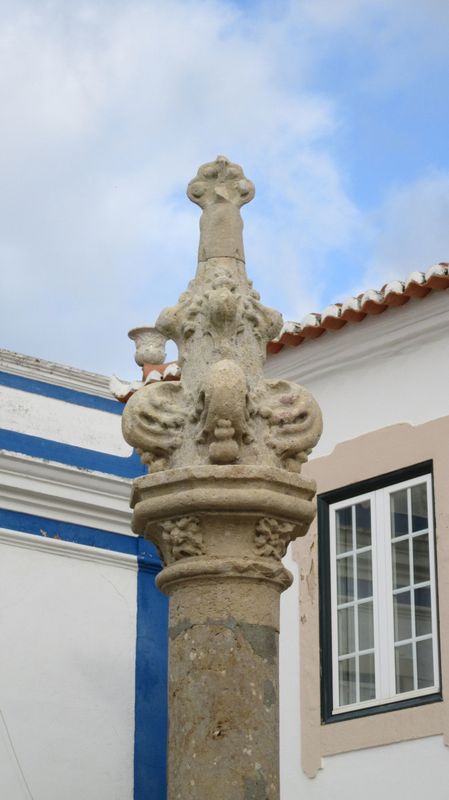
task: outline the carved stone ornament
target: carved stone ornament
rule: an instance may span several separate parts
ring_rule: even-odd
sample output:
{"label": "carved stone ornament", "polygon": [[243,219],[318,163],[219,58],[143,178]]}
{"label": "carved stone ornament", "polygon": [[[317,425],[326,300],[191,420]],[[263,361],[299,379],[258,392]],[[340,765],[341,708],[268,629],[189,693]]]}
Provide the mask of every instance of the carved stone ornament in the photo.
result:
{"label": "carved stone ornament", "polygon": [[163,531],[163,539],[167,544],[168,556],[166,560],[168,564],[171,561],[176,561],[182,558],[188,558],[204,554],[204,548],[202,535],[200,530],[198,517],[183,517],[176,520],[172,520],[160,523]]}
{"label": "carved stone ornament", "polygon": [[240,207],[254,197],[254,185],[244,176],[242,168],[219,155],[216,161],[203,165],[188,186],[188,197],[203,209],[200,225],[199,262],[196,277],[181,296],[177,305],[162,312],[151,332],[151,339],[163,342],[171,337],[177,344],[182,375],[180,384],[153,384],[138,390],[128,403],[123,414],[123,432],[126,440],[136,448],[142,459],[154,471],[176,468],[188,464],[268,464],[298,473],[321,434],[321,414],[316,402],[303,388],[285,381],[265,381],[262,370],[267,343],[279,333],[282,325],[281,314],[263,305],[245,273]]}
{"label": "carved stone ornament", "polygon": [[293,579],[281,560],[291,540],[306,533],[315,513],[315,482],[299,472],[321,433],[321,413],[309,392],[285,380],[266,380],[263,373],[267,343],[279,334],[283,321],[280,313],[263,305],[246,274],[240,208],[254,197],[254,187],[240,167],[222,156],[202,166],[186,190],[190,199],[201,207],[199,256],[196,274],[176,305],[161,311],[150,337],[134,331],[138,346],[160,357],[165,340],[173,339],[179,350],[180,382],[155,382],[138,389],[127,403],[122,417],[123,435],[149,467],[149,473],[133,482],[133,531],[155,542],[165,564],[155,581],[169,597],[169,717],[168,800],[250,800],[279,800],[278,636],[280,595]]}
{"label": "carved stone ornament", "polygon": [[279,560],[285,555],[289,544],[292,539],[295,528],[293,524],[285,522],[281,522],[273,518],[263,518],[256,524],[255,535],[256,550],[260,556],[273,557]]}

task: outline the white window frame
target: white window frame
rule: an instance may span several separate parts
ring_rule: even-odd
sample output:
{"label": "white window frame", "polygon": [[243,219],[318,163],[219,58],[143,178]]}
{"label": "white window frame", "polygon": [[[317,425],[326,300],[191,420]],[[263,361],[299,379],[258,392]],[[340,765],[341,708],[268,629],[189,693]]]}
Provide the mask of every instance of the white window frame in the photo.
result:
{"label": "white window frame", "polygon": [[[438,618],[437,609],[436,582],[435,542],[432,483],[432,475],[427,474],[393,484],[330,504],[329,509],[331,600],[332,674],[333,715],[343,714],[365,708],[409,700],[438,692],[440,688]],[[390,501],[390,494],[425,482],[427,489],[429,559],[433,655],[435,685],[431,687],[396,694],[395,677],[395,658],[393,608],[393,590]],[[371,504],[373,600],[374,630],[375,698],[342,706],[339,705],[339,672],[337,594],[336,511],[369,499]],[[355,617],[354,630],[356,652],[358,647],[357,617]],[[412,642],[415,634],[415,620],[412,612]],[[414,592],[411,591],[412,605],[414,610]],[[357,693],[359,688],[357,665]],[[414,670],[416,670],[416,659],[414,655]],[[410,577],[412,581],[412,563]],[[354,574],[354,583],[358,578]],[[410,584],[414,588],[420,585]]]}

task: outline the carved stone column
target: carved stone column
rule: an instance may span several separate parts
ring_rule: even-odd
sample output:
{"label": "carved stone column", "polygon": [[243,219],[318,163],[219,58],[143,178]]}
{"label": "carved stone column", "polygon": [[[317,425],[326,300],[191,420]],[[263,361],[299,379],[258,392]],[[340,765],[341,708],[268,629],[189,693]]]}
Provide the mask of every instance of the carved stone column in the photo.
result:
{"label": "carved stone column", "polygon": [[254,197],[254,188],[239,166],[222,157],[202,166],[187,188],[188,197],[203,208],[197,274],[176,305],[163,311],[155,325],[163,336],[178,343],[181,382],[153,384],[140,388],[128,402],[123,417],[123,434],[152,472],[135,481],[132,498],[134,531],[154,541],[165,565],[157,580],[159,588],[170,596],[169,705],[169,800],[275,800],[279,797],[278,666],[279,595],[292,581],[281,560],[290,541],[306,532],[315,512],[315,484],[300,474],[301,466],[321,435],[321,413],[314,399],[301,387],[283,380],[265,381],[262,370],[267,342],[279,333],[283,321],[279,313],[262,305],[245,272],[240,207]]}

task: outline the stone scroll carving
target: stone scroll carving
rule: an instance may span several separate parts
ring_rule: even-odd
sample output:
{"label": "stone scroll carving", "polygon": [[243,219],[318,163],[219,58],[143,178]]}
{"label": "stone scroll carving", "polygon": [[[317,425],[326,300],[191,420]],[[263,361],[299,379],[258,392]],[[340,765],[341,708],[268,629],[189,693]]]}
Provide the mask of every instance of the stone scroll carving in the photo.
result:
{"label": "stone scroll carving", "polygon": [[170,467],[172,453],[181,446],[182,439],[182,433],[185,422],[185,407],[182,385],[176,383],[149,384],[137,391],[128,401],[122,420],[122,426],[123,434],[128,443],[135,447],[143,463],[149,465],[153,473]]}
{"label": "stone scroll carving", "polygon": [[215,161],[203,165],[188,186],[187,193],[190,199],[201,207],[199,261],[196,275],[176,305],[162,311],[152,331],[162,342],[171,338],[177,343],[182,374],[180,383],[150,385],[138,390],[128,403],[123,416],[123,432],[126,440],[135,447],[152,472],[175,468],[188,464],[266,464],[298,473],[321,434],[321,416],[318,406],[310,394],[300,387],[283,380],[265,381],[262,371],[267,343],[279,333],[283,319],[278,312],[262,304],[245,272],[240,207],[254,197],[254,185],[244,176],[242,168],[220,155]]}
{"label": "stone scroll carving", "polygon": [[266,381],[259,400],[256,413],[265,421],[266,429],[265,440],[269,448],[273,450],[278,460],[279,466],[294,472],[300,472],[303,464],[321,436],[322,430],[322,416],[319,406],[310,393],[300,386],[284,380]]}
{"label": "stone scroll carving", "polygon": [[255,543],[257,554],[261,556],[269,557],[273,557],[279,560],[285,555],[289,544],[294,536],[295,527],[292,523],[281,522],[273,518],[261,518],[256,525],[255,534]]}

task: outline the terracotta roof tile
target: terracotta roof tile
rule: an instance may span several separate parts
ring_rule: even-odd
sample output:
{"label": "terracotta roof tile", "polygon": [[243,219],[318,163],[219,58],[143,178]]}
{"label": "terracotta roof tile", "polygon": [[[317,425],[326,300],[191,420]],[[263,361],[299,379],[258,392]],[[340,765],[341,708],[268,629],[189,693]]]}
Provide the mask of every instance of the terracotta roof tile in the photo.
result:
{"label": "terracotta roof tile", "polygon": [[[350,297],[342,303],[330,304],[321,314],[313,312],[306,315],[301,322],[286,322],[279,337],[269,343],[267,349],[269,353],[274,354],[286,347],[296,347],[311,339],[316,339],[328,331],[336,331],[349,324],[361,322],[368,316],[378,315],[393,307],[400,306],[408,302],[412,298],[421,298],[433,291],[439,291],[449,288],[449,263],[442,262],[429,268],[427,272],[413,271],[405,281],[397,280],[390,281],[379,290],[369,290],[355,297]],[[181,371],[178,364],[174,363],[160,365],[144,364],[142,381],[126,382],[112,376],[110,390],[118,400],[125,402],[139,388],[149,383],[160,381],[179,380]]]}
{"label": "terracotta roof tile", "polygon": [[351,297],[341,304],[337,303],[329,306],[321,313],[309,313],[300,323],[286,322],[280,336],[268,344],[268,353],[277,353],[285,346],[297,346],[310,339],[317,338],[327,331],[332,331],[340,329],[348,323],[360,322],[367,316],[377,315],[383,313],[390,307],[400,306],[408,302],[412,298],[423,298],[432,291],[437,291],[449,288],[449,263],[442,262],[429,268],[427,272],[415,271],[411,273],[405,281],[395,280],[386,284],[379,290],[369,290],[356,297]]}

